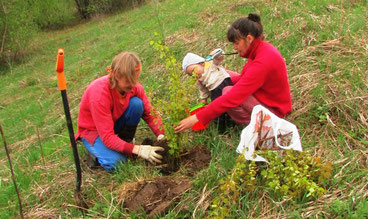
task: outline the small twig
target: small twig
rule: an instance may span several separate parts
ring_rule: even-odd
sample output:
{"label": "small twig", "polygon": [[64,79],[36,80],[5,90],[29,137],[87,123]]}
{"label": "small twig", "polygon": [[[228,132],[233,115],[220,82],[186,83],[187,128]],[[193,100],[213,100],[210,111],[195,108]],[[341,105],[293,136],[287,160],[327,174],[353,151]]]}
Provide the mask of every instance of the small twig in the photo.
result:
{"label": "small twig", "polygon": [[349,164],[353,161],[350,161],[344,165],[340,170],[339,173],[338,173],[333,177],[336,178],[340,175],[341,175],[344,169],[349,165],[351,165]]}
{"label": "small twig", "polygon": [[[260,145],[265,141],[270,140],[275,138],[275,136],[271,136],[263,139],[261,139],[257,142],[262,143]],[[281,138],[282,140],[282,138],[287,136],[293,133],[291,132],[284,134],[279,134],[278,133],[277,138]]]}
{"label": "small twig", "polygon": [[154,166],[154,168],[159,169],[164,167],[168,167],[168,164],[160,164],[162,165],[158,165]]}
{"label": "small twig", "polygon": [[21,218],[23,219],[24,217],[23,215],[22,202],[18,189],[16,182],[15,177],[11,160],[8,148],[6,142],[5,138],[1,124],[0,125],[0,130],[2,137],[4,145],[8,159],[11,172],[12,178],[15,188],[18,198],[20,213]]}
{"label": "small twig", "polygon": [[344,102],[357,99],[364,100],[362,99],[368,98],[368,95],[364,95],[366,96],[359,96],[348,98],[341,100],[333,102],[331,102],[325,103],[328,105],[334,104],[342,102]]}
{"label": "small twig", "polygon": [[162,201],[162,197],[161,199],[159,199],[153,202],[147,204],[146,207],[153,205]]}
{"label": "small twig", "polygon": [[[259,139],[263,138],[262,137],[261,133],[262,135],[263,121],[264,123],[263,118],[263,111],[260,111],[260,124],[258,132],[258,135]],[[260,149],[261,144],[260,146],[260,139],[256,144],[255,149],[256,151],[259,147]]]}
{"label": "small twig", "polygon": [[179,155],[179,157],[182,157],[186,155],[190,154],[190,151],[188,151],[184,153]]}
{"label": "small twig", "polygon": [[[262,140],[261,136],[257,143],[257,144],[259,146],[255,147],[260,149],[263,144],[263,142],[264,142],[274,137],[275,136],[270,136],[272,137],[264,138]],[[270,128],[264,136],[267,136],[271,129]]]}
{"label": "small twig", "polygon": [[348,160],[350,159],[348,158],[344,158],[344,159],[337,161],[334,162],[333,165],[337,165],[343,163]]}
{"label": "small twig", "polygon": [[86,212],[91,212],[96,214],[100,216],[102,216],[102,214],[96,211],[94,211],[90,209],[86,208],[76,205],[70,204],[68,204],[65,206],[72,207],[82,210]]}
{"label": "small twig", "polygon": [[[173,209],[173,211],[177,212],[174,218],[177,218],[178,214],[181,212],[182,208],[181,206],[178,210],[176,210],[178,205],[180,204],[180,203],[176,205],[175,206]],[[181,193],[182,194],[183,194],[191,189],[189,187],[188,189]],[[188,198],[184,200],[184,202],[188,200]]]}
{"label": "small twig", "polygon": [[351,150],[352,150],[350,146],[346,140],[345,139],[345,143],[351,152]]}
{"label": "small twig", "polygon": [[[206,192],[206,190],[207,184],[206,184],[202,191],[202,194],[200,199],[196,205],[196,206],[193,212],[192,217],[195,218],[196,218],[196,212],[199,206],[201,206],[206,199],[216,187],[213,188]],[[205,210],[204,208],[203,210]]]}

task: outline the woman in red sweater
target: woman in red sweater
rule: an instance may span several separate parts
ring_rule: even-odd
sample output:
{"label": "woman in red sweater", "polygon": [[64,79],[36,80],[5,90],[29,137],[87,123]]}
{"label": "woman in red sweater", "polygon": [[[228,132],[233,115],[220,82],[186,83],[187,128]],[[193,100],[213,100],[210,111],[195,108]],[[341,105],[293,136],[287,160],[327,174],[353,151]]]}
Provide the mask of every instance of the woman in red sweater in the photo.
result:
{"label": "woman in red sweater", "polygon": [[162,147],[147,145],[136,145],[131,143],[134,137],[137,126],[142,117],[160,141],[163,136],[164,132],[160,118],[156,117],[152,114],[153,110],[151,104],[146,95],[143,86],[137,81],[141,72],[141,62],[136,54],[129,52],[120,52],[113,60],[108,74],[97,79],[90,83],[83,95],[81,101],[78,119],[78,130],[76,137],[81,139],[90,154],[105,170],[110,171],[115,170],[117,164],[122,161],[126,161],[128,156],[135,154],[151,162],[161,162],[162,156],[157,153],[157,151],[164,151]]}
{"label": "woman in red sweater", "polygon": [[226,111],[233,120],[246,125],[249,124],[252,110],[254,106],[260,104],[267,108],[278,116],[283,117],[290,112],[292,108],[290,91],[285,61],[279,51],[272,45],[264,41],[262,36],[263,28],[261,22],[260,16],[256,14],[250,14],[245,18],[241,18],[235,21],[228,30],[227,35],[228,40],[233,43],[233,48],[238,52],[239,56],[248,59],[242,70],[240,75],[236,75],[231,77],[234,86],[224,88],[223,95],[212,102],[204,109],[193,115],[182,120],[175,128],[175,132],[181,132],[191,127],[199,121],[203,124],[206,124]]}

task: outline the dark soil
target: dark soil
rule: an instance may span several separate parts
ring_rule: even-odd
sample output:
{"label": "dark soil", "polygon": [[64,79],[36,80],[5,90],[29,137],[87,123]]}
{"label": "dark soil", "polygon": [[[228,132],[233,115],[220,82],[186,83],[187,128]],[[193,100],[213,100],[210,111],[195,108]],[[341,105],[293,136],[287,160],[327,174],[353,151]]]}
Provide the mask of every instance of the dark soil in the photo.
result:
{"label": "dark soil", "polygon": [[181,166],[186,167],[184,168],[188,170],[188,175],[192,175],[197,171],[207,168],[211,160],[211,153],[207,148],[207,147],[203,145],[200,145],[193,148],[188,152],[182,154],[181,157]]}
{"label": "dark soil", "polygon": [[120,194],[122,200],[124,200],[124,207],[131,211],[137,211],[144,210],[149,216],[151,218],[157,215],[166,213],[170,207],[181,199],[183,193],[191,189],[192,185],[189,183],[190,179],[189,177],[194,175],[199,170],[207,168],[211,159],[211,152],[204,146],[197,146],[181,154],[174,164],[174,168],[168,166],[169,161],[166,156],[169,156],[167,143],[166,141],[156,142],[146,138],[142,143],[142,145],[150,145],[161,146],[166,149],[162,154],[163,158],[162,163],[157,166],[163,173],[170,174],[179,170],[179,163],[185,170],[185,175],[175,177],[171,176],[164,176],[155,178],[154,180],[149,182],[145,181],[137,182],[130,184],[122,185],[118,191]]}
{"label": "dark soil", "polygon": [[159,141],[155,141],[151,139],[147,138],[143,140],[142,145],[151,145],[163,147],[166,150],[158,152],[163,158],[162,161],[157,167],[160,168],[161,173],[165,175],[168,175],[179,170],[180,160],[173,156],[169,153],[169,148],[166,140]]}
{"label": "dark soil", "polygon": [[151,218],[155,216],[166,212],[172,204],[177,202],[180,200],[182,193],[188,191],[193,186],[189,183],[189,179],[184,177],[176,178],[172,178],[168,176],[164,176],[162,177],[157,177],[154,181],[141,183],[140,188],[136,189],[126,196],[129,196],[124,202],[124,207],[131,211],[135,211],[144,210],[149,216]]}
{"label": "dark soil", "polygon": [[142,143],[142,145],[153,145],[163,147],[165,150],[159,153],[163,156],[162,163],[157,165],[158,168],[160,168],[161,174],[168,175],[179,170],[180,166],[185,167],[188,171],[189,175],[193,175],[193,173],[197,171],[208,167],[209,163],[211,159],[211,154],[207,147],[203,145],[199,145],[194,147],[188,151],[184,151],[178,158],[173,157],[168,151],[169,149],[168,145],[166,141],[153,141],[152,139],[146,138]]}

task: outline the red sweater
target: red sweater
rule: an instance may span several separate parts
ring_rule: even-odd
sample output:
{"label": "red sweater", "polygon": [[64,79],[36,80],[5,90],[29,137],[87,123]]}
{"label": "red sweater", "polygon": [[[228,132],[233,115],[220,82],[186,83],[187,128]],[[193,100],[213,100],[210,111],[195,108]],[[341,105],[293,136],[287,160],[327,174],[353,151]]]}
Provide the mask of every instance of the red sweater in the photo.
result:
{"label": "red sweater", "polygon": [[116,89],[111,89],[108,78],[108,74],[93,81],[87,88],[82,97],[78,119],[78,131],[75,137],[84,137],[89,143],[93,144],[99,135],[104,145],[111,149],[128,155],[131,155],[134,145],[124,141],[117,136],[114,132],[114,125],[117,120],[125,111],[129,105],[129,101],[132,96],[137,96],[143,101],[144,107],[143,118],[149,126],[156,136],[163,133],[161,118],[155,118],[151,113],[152,107],[144,91],[143,85],[139,84],[129,93],[128,92],[123,100],[123,98]]}
{"label": "red sweater", "polygon": [[242,103],[251,95],[252,95],[266,107],[274,110],[279,117],[283,117],[292,110],[291,102],[291,98],[286,65],[284,60],[279,51],[272,45],[258,38],[254,40],[248,49],[244,58],[248,58],[248,61],[244,66],[240,75],[231,77],[231,79],[234,85],[229,91],[209,104],[206,108],[198,112],[196,115],[199,121],[203,124],[207,123],[230,109],[238,106]]}

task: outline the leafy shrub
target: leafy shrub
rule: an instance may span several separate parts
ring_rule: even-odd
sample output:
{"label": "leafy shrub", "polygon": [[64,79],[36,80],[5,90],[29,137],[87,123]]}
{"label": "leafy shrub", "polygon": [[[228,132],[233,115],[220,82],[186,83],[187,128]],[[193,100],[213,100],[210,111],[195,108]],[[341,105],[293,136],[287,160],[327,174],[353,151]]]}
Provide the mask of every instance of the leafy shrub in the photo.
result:
{"label": "leafy shrub", "polygon": [[65,0],[61,1],[57,0],[31,0],[27,1],[21,0],[2,0],[0,6],[0,26],[1,41],[0,54],[0,64],[6,62],[10,62],[19,57],[19,55],[24,54],[28,45],[35,33],[39,32],[39,29],[54,28],[67,25],[76,17],[73,16],[75,5],[73,0]]}
{"label": "leafy shrub", "polygon": [[262,163],[257,163],[245,160],[244,155],[239,155],[234,168],[226,178],[220,181],[220,187],[218,192],[219,196],[215,197],[212,206],[211,217],[216,217],[225,218],[231,216],[230,210],[239,204],[240,197],[252,192],[257,188],[266,190],[274,199],[306,200],[310,200],[321,196],[327,191],[322,187],[324,180],[331,177],[332,167],[330,162],[323,163],[320,158],[311,156],[309,153],[290,150],[277,151],[267,150],[263,150],[260,154],[270,162],[268,164]]}
{"label": "leafy shrub", "polygon": [[[165,64],[165,69],[166,71],[164,77],[168,78],[167,90],[163,92],[163,98],[153,98],[154,105],[162,115],[164,128],[165,128],[165,135],[168,141],[168,144],[170,148],[169,153],[177,157],[184,149],[184,143],[188,140],[186,135],[182,133],[175,133],[173,125],[177,125],[180,121],[188,116],[187,110],[192,102],[191,94],[193,93],[195,88],[194,83],[194,78],[189,77],[185,77],[177,60],[171,52],[169,48],[162,43],[161,39],[156,41],[151,41],[150,44],[154,47],[160,58]],[[158,32],[154,34],[158,37]]]}
{"label": "leafy shrub", "polygon": [[5,0],[1,2],[0,9],[3,13],[0,13],[0,32],[1,36],[0,59],[0,63],[9,62],[9,60],[14,58],[17,54],[21,53],[23,48],[25,48],[29,41],[37,30],[37,26],[33,23],[32,16],[28,13],[30,5],[28,2],[24,2],[24,0]]}
{"label": "leafy shrub", "polygon": [[28,13],[31,13],[33,18],[34,23],[41,29],[53,29],[68,25],[74,20],[76,19],[75,14],[75,2],[72,0],[62,0],[64,1],[56,0],[31,0],[31,11]]}
{"label": "leafy shrub", "polygon": [[134,6],[139,5],[145,2],[145,0],[96,0],[89,0],[89,4],[87,8],[87,12],[89,15],[96,14],[110,13],[127,8]]}

